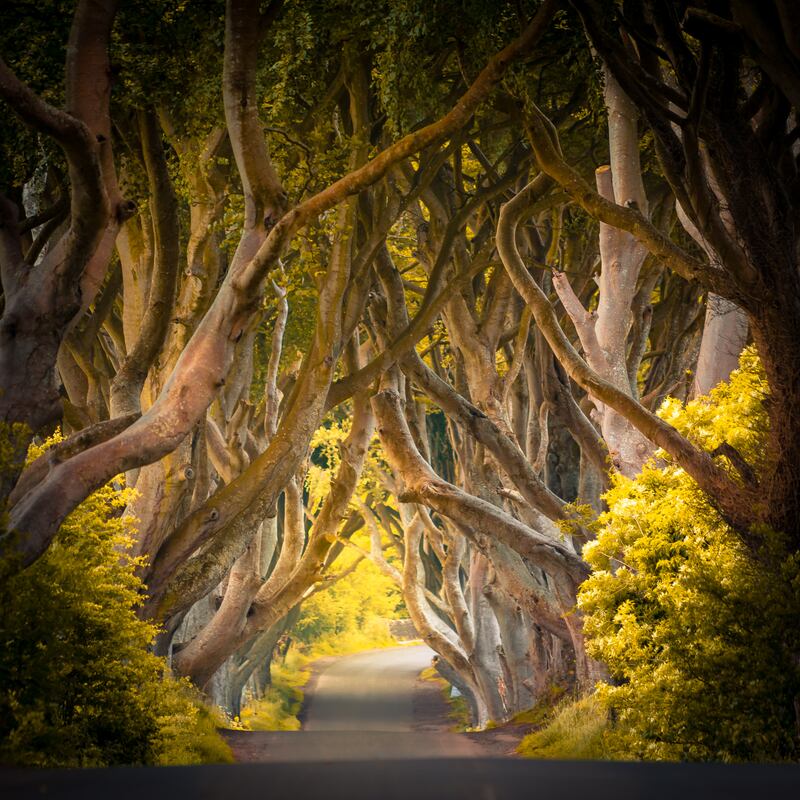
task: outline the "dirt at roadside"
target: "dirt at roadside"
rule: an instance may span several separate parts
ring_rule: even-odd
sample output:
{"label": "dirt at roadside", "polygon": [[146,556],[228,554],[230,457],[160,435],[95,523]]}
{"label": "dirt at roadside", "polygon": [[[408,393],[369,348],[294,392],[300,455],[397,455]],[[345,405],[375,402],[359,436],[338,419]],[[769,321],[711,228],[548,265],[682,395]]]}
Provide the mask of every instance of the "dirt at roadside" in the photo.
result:
{"label": "dirt at roadside", "polygon": [[236,763],[256,763],[260,760],[263,749],[263,744],[260,738],[253,735],[252,731],[221,729],[217,730],[230,747]]}
{"label": "dirt at roadside", "polygon": [[450,707],[443,696],[441,684],[437,681],[418,677],[415,683],[413,697],[413,729],[418,731],[433,732],[452,732],[454,728],[454,722],[450,715]]}
{"label": "dirt at roadside", "polygon": [[483,748],[487,757],[499,757],[520,758],[517,748],[523,737],[530,733],[532,726],[527,723],[509,723],[489,730],[470,732],[462,734]]}
{"label": "dirt at roadside", "polygon": [[[264,757],[265,741],[272,732],[218,729],[220,733],[232,750],[236,763],[257,763],[263,761]],[[296,716],[303,725],[310,702],[312,696],[320,675],[329,664],[337,658],[333,656],[326,656],[309,663],[303,669],[309,672],[309,677],[305,684],[299,687],[303,694],[303,702]]]}
{"label": "dirt at roadside", "polygon": [[304,726],[312,699],[320,676],[327,666],[337,660],[337,656],[326,656],[315,660],[306,665],[303,669],[309,672],[309,679],[299,688],[303,695],[303,700],[300,709],[296,715],[302,726]]}
{"label": "dirt at roadside", "polygon": [[[418,678],[415,685],[413,700],[414,730],[429,732],[453,732],[456,724],[451,716],[451,708],[444,697],[441,682],[434,680]],[[481,748],[484,756],[496,758],[501,757],[519,758],[515,750],[522,738],[529,733],[532,727],[530,723],[511,723],[488,730],[458,734],[467,738]]]}

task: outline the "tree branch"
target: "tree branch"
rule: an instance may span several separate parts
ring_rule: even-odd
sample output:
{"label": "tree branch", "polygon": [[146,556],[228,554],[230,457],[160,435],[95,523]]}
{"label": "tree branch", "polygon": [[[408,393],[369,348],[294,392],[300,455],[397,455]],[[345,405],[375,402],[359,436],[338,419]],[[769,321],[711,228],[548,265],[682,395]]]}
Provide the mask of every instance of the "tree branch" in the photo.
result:
{"label": "tree branch", "polygon": [[517,289],[531,308],[538,327],[567,373],[585,390],[605,403],[629,421],[648,439],[671,455],[697,482],[700,487],[716,502],[735,526],[747,525],[742,516],[742,490],[725,471],[716,465],[709,454],[694,446],[673,427],[646,409],[631,397],[597,375],[573,348],[560,326],[552,305],[525,268],[515,242],[516,228],[526,206],[526,189],[502,207],[498,223],[496,242],[502,261]]}

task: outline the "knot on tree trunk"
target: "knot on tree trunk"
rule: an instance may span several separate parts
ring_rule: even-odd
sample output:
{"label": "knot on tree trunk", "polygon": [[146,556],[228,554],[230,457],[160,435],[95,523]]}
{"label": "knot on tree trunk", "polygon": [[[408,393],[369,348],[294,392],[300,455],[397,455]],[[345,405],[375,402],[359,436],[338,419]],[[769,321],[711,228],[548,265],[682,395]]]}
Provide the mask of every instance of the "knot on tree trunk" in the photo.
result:
{"label": "knot on tree trunk", "polygon": [[121,224],[134,216],[138,212],[138,207],[134,200],[127,199],[122,201],[117,205],[115,213],[118,222]]}

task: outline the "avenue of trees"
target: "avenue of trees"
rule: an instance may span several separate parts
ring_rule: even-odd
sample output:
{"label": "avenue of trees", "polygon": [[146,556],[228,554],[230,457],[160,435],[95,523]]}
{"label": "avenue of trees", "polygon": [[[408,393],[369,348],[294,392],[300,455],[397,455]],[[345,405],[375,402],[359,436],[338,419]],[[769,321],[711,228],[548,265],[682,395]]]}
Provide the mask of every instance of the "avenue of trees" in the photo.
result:
{"label": "avenue of trees", "polygon": [[[15,586],[58,546],[65,520],[105,486],[124,492],[134,532],[128,553],[142,586],[139,616],[160,626],[153,650],[231,713],[265,682],[264,665],[305,601],[367,558],[398,587],[419,634],[439,654],[438,670],[466,696],[475,726],[510,719],[561,686],[582,695],[596,689],[622,727],[619,748],[636,757],[797,759],[800,740],[800,24],[792,0],[370,0],[47,0],[35,4],[16,0],[0,9],[0,280],[1,580]],[[28,452],[59,429],[60,437],[35,459]]]}

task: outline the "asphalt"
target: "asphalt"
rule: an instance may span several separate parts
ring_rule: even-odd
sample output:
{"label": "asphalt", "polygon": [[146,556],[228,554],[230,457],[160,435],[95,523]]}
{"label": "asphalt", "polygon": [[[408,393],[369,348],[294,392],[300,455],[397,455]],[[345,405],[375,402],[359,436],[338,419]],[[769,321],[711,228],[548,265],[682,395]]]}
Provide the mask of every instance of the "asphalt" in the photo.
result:
{"label": "asphalt", "polygon": [[692,764],[665,764],[534,761],[483,759],[395,760],[293,762],[223,766],[139,768],[61,771],[0,771],[0,796],[5,800],[44,798],[51,800],[500,800],[756,800],[763,798],[797,798],[800,794],[800,766]]}
{"label": "asphalt", "polygon": [[413,690],[416,679],[420,672],[431,664],[434,652],[424,644],[371,651],[338,659],[327,666],[320,674],[305,710],[303,727],[305,731],[382,731],[407,732],[412,730],[413,716]]}
{"label": "asphalt", "polygon": [[254,763],[366,760],[429,759],[455,757],[469,758],[483,755],[482,750],[467,738],[454,733],[413,731],[413,702],[414,685],[420,672],[429,665],[434,654],[426,645],[416,645],[367,652],[338,659],[325,666],[317,676],[311,692],[306,695],[302,731],[250,732],[225,733],[239,760]]}

